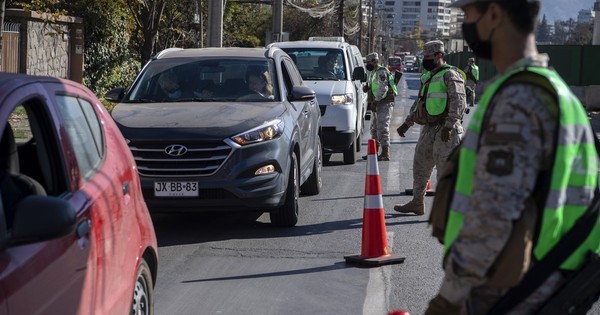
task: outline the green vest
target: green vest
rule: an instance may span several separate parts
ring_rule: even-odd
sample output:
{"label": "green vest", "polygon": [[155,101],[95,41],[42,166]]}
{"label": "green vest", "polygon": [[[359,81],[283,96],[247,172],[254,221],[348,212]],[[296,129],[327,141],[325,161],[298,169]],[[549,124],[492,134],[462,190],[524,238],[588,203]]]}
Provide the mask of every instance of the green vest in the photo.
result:
{"label": "green vest", "polygon": [[[471,120],[459,154],[458,174],[452,203],[444,237],[446,254],[458,235],[463,223],[464,214],[473,188],[473,175],[475,171],[480,133],[487,108],[491,99],[504,82],[512,76],[522,71],[529,71],[545,77],[557,92],[560,112],[557,142],[548,195],[545,201],[543,212],[538,215],[538,234],[533,249],[533,256],[539,260],[543,258],[586,210],[598,183],[598,163],[594,140],[595,136],[591,129],[587,115],[582,105],[559,75],[554,71],[544,68],[529,67],[515,70],[504,75],[487,88]],[[579,268],[584,261],[588,251],[600,253],[600,219],[583,244],[561,265],[561,269],[572,270]]]}
{"label": "green vest", "polygon": [[[427,112],[430,116],[437,116],[444,113],[447,105],[447,88],[443,78],[445,73],[451,69],[455,68],[446,64],[431,78],[427,92],[425,105]],[[424,95],[426,86],[425,82],[429,80],[432,74],[430,70],[421,76],[421,80],[422,86],[420,95]]]}
{"label": "green vest", "polygon": [[[376,73],[381,69],[385,69],[383,70],[388,71],[386,67],[379,65],[378,68],[372,71],[369,79],[371,88],[371,92],[373,96],[377,97],[376,93],[379,91],[379,85],[377,81],[378,80],[375,80]],[[389,75],[388,76],[388,84],[394,92],[394,96],[397,96],[398,94],[396,85],[394,84],[394,80],[393,76]],[[384,99],[387,95],[387,91],[386,93],[379,99]]]}
{"label": "green vest", "polygon": [[475,80],[479,81],[479,69],[477,65],[473,64],[468,66],[470,67],[470,72],[475,79]]}

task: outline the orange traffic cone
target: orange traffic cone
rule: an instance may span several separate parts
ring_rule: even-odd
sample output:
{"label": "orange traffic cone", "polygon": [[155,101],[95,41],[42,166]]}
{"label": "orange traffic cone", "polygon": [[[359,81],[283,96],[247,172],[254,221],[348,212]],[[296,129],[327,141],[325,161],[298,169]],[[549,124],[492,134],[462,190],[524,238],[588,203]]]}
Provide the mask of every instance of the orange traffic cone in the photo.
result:
{"label": "orange traffic cone", "polygon": [[[433,196],[435,195],[435,191],[432,188],[432,186],[430,181],[429,179],[427,183],[426,194],[428,196]],[[413,189],[411,188],[409,189],[405,189],[405,194],[408,195],[413,195]]]}
{"label": "orange traffic cone", "polygon": [[363,218],[361,255],[346,256],[344,257],[347,262],[362,264],[366,265],[379,266],[385,264],[402,263],[406,258],[396,256],[389,253],[382,197],[382,192],[377,161],[377,153],[375,140],[369,138],[368,145],[367,170],[365,185],[365,192]]}

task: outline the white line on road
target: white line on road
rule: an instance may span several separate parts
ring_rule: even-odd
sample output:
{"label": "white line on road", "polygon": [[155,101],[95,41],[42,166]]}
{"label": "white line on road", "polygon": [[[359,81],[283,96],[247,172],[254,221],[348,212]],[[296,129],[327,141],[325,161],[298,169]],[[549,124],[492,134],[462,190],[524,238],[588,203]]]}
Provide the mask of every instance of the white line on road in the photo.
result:
{"label": "white line on road", "polygon": [[[363,315],[378,315],[387,314],[388,310],[388,303],[391,285],[390,283],[391,275],[391,265],[385,265],[377,268],[371,268],[369,272],[369,280],[367,286],[365,300],[363,306]],[[394,232],[387,232],[388,244],[389,248],[393,248],[393,244]]]}

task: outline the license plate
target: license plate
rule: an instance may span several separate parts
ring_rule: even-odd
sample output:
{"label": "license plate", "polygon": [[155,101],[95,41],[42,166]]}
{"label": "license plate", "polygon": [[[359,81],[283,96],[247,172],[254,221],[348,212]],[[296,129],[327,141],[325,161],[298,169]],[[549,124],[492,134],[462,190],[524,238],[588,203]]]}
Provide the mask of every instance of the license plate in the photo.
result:
{"label": "license plate", "polygon": [[154,182],[154,192],[156,197],[195,197],[199,196],[198,186],[198,182]]}

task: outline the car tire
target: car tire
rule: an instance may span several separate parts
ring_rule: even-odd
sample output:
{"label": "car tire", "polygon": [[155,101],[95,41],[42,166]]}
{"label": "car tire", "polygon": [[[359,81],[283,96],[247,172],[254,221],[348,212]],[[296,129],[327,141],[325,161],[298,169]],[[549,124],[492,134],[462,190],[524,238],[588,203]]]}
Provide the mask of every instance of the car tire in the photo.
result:
{"label": "car tire", "polygon": [[154,289],[152,277],[150,269],[146,261],[142,258],[138,267],[136,277],[134,288],[131,310],[131,314],[140,315],[154,315]]}
{"label": "car tire", "polygon": [[350,147],[343,152],[343,158],[344,164],[355,164],[356,162],[357,139],[354,139],[353,143],[350,146]]}
{"label": "car tire", "polygon": [[317,143],[315,147],[315,158],[311,174],[306,181],[301,187],[302,193],[306,195],[319,195],[322,185],[322,176],[321,178],[322,170],[322,165],[323,161],[322,156],[322,149],[321,144],[320,137],[317,137]]}
{"label": "car tire", "polygon": [[292,152],[290,163],[290,170],[288,176],[288,182],[285,194],[285,200],[283,206],[270,213],[271,224],[276,226],[289,227],[295,226],[298,220],[298,202],[300,189],[299,180],[299,169],[296,154]]}

